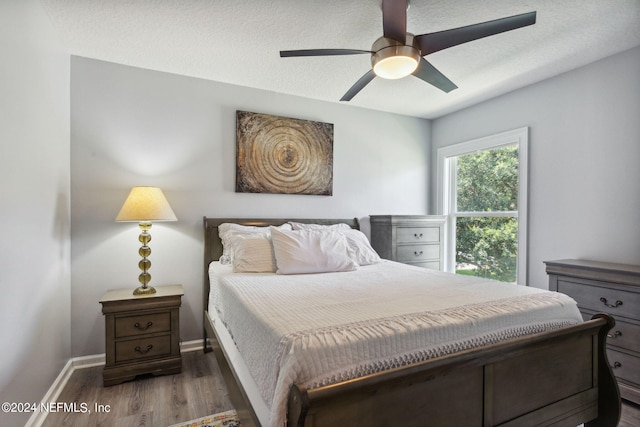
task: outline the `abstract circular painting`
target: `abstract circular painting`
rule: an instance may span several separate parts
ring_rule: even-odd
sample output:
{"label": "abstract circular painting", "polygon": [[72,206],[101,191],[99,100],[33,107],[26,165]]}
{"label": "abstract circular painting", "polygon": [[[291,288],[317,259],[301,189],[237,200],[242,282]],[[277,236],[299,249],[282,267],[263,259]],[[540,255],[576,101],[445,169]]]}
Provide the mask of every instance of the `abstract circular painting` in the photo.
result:
{"label": "abstract circular painting", "polygon": [[236,111],[236,192],[286,194],[332,195],[333,173],[333,124],[243,111]]}

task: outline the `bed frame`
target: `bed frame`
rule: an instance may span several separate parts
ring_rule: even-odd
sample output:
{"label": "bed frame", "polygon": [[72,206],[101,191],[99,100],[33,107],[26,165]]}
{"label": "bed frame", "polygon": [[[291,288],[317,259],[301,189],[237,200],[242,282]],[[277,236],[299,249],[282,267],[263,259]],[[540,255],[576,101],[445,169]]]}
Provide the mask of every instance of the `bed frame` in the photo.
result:
{"label": "bed frame", "polygon": [[[614,324],[613,318],[605,314],[596,314],[590,322],[482,347],[310,390],[299,384],[294,384],[289,392],[287,422],[288,427],[379,426],[397,425],[406,426],[575,426],[583,423],[588,427],[614,427],[618,424],[621,408],[619,390],[606,356],[605,345],[607,334]],[[224,349],[220,345],[207,311],[209,289],[208,266],[211,261],[219,259],[223,249],[216,229],[222,222],[233,222],[246,225],[279,225],[289,221],[284,219],[221,219],[204,217],[204,339],[205,351],[214,351],[243,427],[260,426],[257,418]],[[360,228],[357,219],[338,220],[290,219],[299,222],[329,224],[345,222],[354,228]]]}

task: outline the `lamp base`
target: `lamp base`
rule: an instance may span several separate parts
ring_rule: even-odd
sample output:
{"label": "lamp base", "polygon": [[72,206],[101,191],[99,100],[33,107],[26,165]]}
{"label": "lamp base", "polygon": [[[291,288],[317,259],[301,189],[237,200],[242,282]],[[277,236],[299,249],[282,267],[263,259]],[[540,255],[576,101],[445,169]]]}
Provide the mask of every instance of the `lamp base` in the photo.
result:
{"label": "lamp base", "polygon": [[133,295],[149,295],[154,294],[156,293],[156,289],[154,287],[150,286],[140,286],[133,291]]}

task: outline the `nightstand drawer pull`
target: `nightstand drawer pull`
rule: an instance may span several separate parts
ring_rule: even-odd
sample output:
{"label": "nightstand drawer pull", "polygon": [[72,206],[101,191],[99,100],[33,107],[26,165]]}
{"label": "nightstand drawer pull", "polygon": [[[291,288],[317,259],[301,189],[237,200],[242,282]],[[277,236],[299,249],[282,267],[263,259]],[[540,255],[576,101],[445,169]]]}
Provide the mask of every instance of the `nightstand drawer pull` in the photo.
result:
{"label": "nightstand drawer pull", "polygon": [[145,350],[142,350],[140,346],[137,346],[133,349],[137,352],[141,354],[145,354],[149,352],[153,347],[153,345],[149,344],[146,348]]}
{"label": "nightstand drawer pull", "polygon": [[146,330],[153,325],[153,323],[152,321],[148,321],[145,326],[143,326],[138,322],[135,323],[134,326],[136,328],[143,331]]}
{"label": "nightstand drawer pull", "polygon": [[612,366],[613,369],[616,369],[622,367],[622,364],[620,362],[616,361]]}
{"label": "nightstand drawer pull", "polygon": [[418,238],[416,239],[421,239],[423,237],[423,233],[414,233],[414,237]]}
{"label": "nightstand drawer pull", "polygon": [[622,332],[618,330],[613,334],[607,334],[607,337],[611,339],[614,339],[619,337],[622,336]]}
{"label": "nightstand drawer pull", "polygon": [[421,256],[423,253],[422,249],[421,251],[414,251],[414,255],[417,256]]}
{"label": "nightstand drawer pull", "polygon": [[600,300],[605,306],[612,308],[616,308],[623,305],[623,302],[620,300],[618,300],[614,303],[616,304],[609,304],[606,298],[605,297],[601,297]]}

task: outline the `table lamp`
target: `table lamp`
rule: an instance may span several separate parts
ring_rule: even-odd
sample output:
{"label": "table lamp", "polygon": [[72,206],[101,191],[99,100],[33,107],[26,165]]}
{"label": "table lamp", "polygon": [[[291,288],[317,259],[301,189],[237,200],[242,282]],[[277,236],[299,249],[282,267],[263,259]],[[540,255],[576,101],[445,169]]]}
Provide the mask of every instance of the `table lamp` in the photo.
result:
{"label": "table lamp", "polygon": [[138,265],[142,272],[138,277],[139,281],[142,285],[134,290],[133,295],[142,295],[153,294],[157,291],[151,286],[148,286],[151,276],[148,271],[150,269],[151,263],[148,257],[151,253],[148,243],[150,242],[151,236],[148,231],[151,229],[152,221],[177,221],[176,217],[161,189],[156,187],[137,186],[132,188],[119,213],[116,218],[116,222],[138,222],[142,233],[139,236],[139,241],[143,244],[139,250],[139,254],[143,258],[139,261]]}

